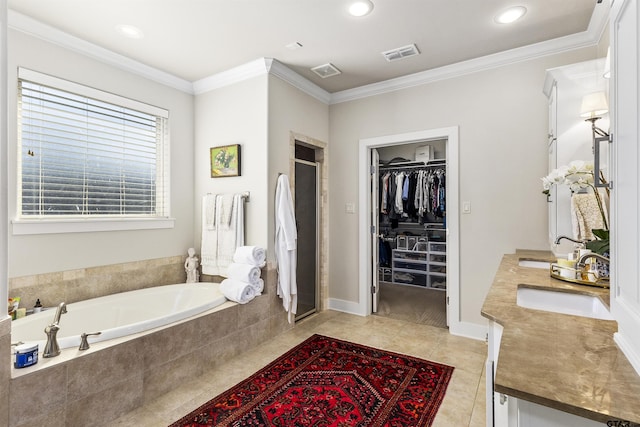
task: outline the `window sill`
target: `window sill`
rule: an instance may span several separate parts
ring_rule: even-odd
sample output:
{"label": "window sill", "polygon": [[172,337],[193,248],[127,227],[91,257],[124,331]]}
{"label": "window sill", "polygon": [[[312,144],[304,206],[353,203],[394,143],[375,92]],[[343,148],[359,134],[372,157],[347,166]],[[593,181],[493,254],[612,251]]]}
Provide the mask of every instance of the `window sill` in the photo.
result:
{"label": "window sill", "polygon": [[92,232],[113,231],[138,230],[161,229],[174,228],[175,218],[147,218],[125,219],[103,218],[88,218],[86,219],[48,219],[44,220],[38,219],[16,219],[12,220],[12,229],[13,235],[25,235],[42,234],[65,233]]}

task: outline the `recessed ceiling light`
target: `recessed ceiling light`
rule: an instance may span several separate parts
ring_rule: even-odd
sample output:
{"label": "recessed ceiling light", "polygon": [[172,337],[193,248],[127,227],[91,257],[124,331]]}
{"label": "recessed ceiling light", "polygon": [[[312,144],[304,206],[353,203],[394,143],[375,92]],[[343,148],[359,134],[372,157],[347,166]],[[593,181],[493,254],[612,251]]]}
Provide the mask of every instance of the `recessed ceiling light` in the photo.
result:
{"label": "recessed ceiling light", "polygon": [[372,2],[368,0],[358,0],[351,3],[348,8],[349,13],[353,16],[358,17],[364,16],[370,13],[374,6]]}
{"label": "recessed ceiling light", "polygon": [[135,39],[139,39],[144,37],[144,33],[138,28],[134,26],[130,25],[121,24],[116,26],[116,30],[121,34],[127,37]]}
{"label": "recessed ceiling light", "polygon": [[526,7],[520,6],[516,6],[508,9],[496,15],[494,19],[498,23],[502,24],[506,24],[514,22],[524,16],[527,11]]}

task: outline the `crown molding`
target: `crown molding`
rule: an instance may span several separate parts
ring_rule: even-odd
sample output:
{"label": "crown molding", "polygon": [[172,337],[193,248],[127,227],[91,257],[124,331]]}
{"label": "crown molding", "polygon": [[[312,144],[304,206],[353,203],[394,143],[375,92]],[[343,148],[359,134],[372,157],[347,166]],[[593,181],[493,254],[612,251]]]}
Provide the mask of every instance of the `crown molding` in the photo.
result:
{"label": "crown molding", "polygon": [[477,58],[405,76],[355,88],[333,93],[331,97],[331,104],[336,104],[404,89],[438,81],[462,76],[491,69],[576,49],[595,45],[596,43],[588,33],[584,32],[556,39]]}
{"label": "crown molding", "polygon": [[607,26],[610,7],[610,0],[606,0],[601,4],[596,6],[586,31],[563,37],[481,57],[385,81],[342,91],[332,93],[330,104],[336,104],[413,87],[420,85],[470,74],[503,66],[586,47],[597,45],[601,38]]}
{"label": "crown molding", "polygon": [[273,60],[269,58],[260,58],[250,62],[196,81],[193,84],[193,94],[198,95],[213,90],[227,86],[265,74],[269,73]]}
{"label": "crown molding", "polygon": [[278,77],[300,90],[326,104],[330,104],[332,96],[329,92],[321,88],[309,80],[303,77],[280,62],[274,59],[270,73],[271,74]]}
{"label": "crown molding", "polygon": [[76,37],[22,14],[8,9],[8,27],[79,53],[120,69],[139,75],[156,82],[191,94],[193,93],[193,86],[191,82],[149,66]]}
{"label": "crown molding", "polygon": [[328,105],[331,100],[331,94],[307,79],[301,76],[277,60],[272,58],[260,58],[251,62],[205,78],[193,83],[194,94],[198,95],[206,92],[246,80],[255,77],[266,74],[273,75],[281,79],[307,94]]}
{"label": "crown molding", "polygon": [[271,74],[280,78],[303,92],[328,105],[341,103],[413,87],[438,81],[462,76],[490,69],[577,49],[596,45],[602,36],[607,25],[610,6],[610,0],[606,0],[601,4],[596,6],[587,30],[583,32],[551,40],[421,72],[351,89],[330,93],[273,58],[260,58],[243,65],[221,72],[194,82],[190,82],[154,68],[71,35],[12,10],[8,10],[8,21],[9,27],[72,50],[105,63],[190,94],[196,95],[265,74]]}

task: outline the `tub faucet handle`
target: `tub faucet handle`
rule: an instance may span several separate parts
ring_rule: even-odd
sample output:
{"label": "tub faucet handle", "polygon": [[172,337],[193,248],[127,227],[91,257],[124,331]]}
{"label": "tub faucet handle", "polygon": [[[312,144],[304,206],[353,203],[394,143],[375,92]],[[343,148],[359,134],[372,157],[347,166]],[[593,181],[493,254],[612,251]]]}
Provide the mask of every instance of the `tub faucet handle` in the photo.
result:
{"label": "tub faucet handle", "polygon": [[81,336],[81,343],[79,347],[79,350],[86,350],[90,348],[88,341],[88,336],[99,335],[102,333],[100,332],[96,332],[94,333],[82,333]]}

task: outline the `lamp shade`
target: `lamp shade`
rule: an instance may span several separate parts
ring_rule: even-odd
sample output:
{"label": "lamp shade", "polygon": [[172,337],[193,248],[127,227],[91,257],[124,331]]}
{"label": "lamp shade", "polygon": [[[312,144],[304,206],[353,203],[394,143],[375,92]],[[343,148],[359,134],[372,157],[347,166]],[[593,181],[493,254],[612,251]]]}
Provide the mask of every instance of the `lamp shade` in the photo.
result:
{"label": "lamp shade", "polygon": [[606,97],[604,92],[597,92],[588,94],[583,97],[580,112],[580,116],[586,118],[591,118],[599,116],[608,112],[608,107]]}

